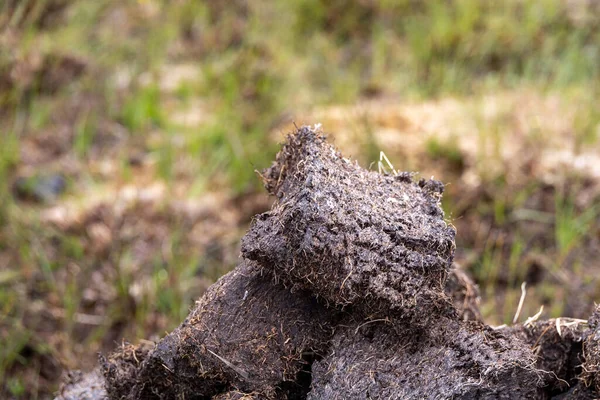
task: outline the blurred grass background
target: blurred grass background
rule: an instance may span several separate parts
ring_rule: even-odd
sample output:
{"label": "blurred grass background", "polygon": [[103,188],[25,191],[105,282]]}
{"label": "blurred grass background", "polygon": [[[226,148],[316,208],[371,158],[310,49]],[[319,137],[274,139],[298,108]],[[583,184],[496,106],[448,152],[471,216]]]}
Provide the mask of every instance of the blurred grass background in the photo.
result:
{"label": "blurred grass background", "polygon": [[511,322],[525,280],[529,286],[523,316],[533,315],[545,304],[544,317],[567,315],[586,319],[600,293],[600,152],[599,148],[600,8],[593,0],[488,1],[464,0],[362,0],[354,2],[315,0],[210,2],[206,1],[4,0],[0,5],[0,398],[50,399],[66,369],[93,367],[98,351],[108,352],[120,342],[159,337],[176,326],[208,285],[236,264],[239,240],[254,214],[270,207],[254,171],[268,166],[292,124],[320,123],[342,150],[369,167],[383,150],[398,170],[415,170],[448,183],[444,206],[449,221],[458,228],[457,261],[475,278],[483,293],[482,310],[489,324]]}

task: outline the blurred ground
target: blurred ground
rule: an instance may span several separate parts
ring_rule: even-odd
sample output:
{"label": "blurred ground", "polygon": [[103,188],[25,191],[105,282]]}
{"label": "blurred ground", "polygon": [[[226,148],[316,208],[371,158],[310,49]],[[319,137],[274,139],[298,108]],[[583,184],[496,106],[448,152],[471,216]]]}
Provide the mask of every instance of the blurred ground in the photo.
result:
{"label": "blurred ground", "polygon": [[0,361],[0,398],[50,398],[66,369],[91,367],[98,351],[109,351],[125,340],[133,342],[162,336],[182,320],[195,300],[212,282],[238,262],[239,240],[254,215],[270,206],[254,170],[266,167],[292,125],[320,123],[343,151],[375,169],[382,150],[397,170],[412,170],[447,182],[444,204],[448,219],[457,227],[457,261],[474,276],[483,291],[483,315],[490,324],[511,323],[525,281],[528,285],[522,320],[544,307],[543,317],[569,316],[586,319],[600,295],[600,109],[596,100],[600,91],[600,12],[595,2],[580,0],[505,1],[500,4],[470,0],[397,1],[367,0],[352,3],[309,0],[278,2],[109,1],[9,0],[0,5]]}

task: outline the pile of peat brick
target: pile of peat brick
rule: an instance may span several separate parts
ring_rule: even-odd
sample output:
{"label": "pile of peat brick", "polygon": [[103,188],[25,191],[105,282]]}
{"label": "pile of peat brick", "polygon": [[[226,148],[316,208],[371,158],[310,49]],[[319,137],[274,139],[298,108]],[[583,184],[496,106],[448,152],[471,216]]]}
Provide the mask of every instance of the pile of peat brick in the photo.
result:
{"label": "pile of peat brick", "polygon": [[272,166],[261,174],[266,187],[275,200],[272,210],[257,216],[243,240],[240,264],[211,287],[180,326],[155,345],[124,345],[108,357],[101,357],[98,369],[88,374],[72,373],[56,399],[446,399],[590,399],[600,397],[600,306],[588,322],[565,319],[535,322],[497,329],[485,325],[479,316],[477,291],[470,279],[453,265],[455,229],[445,222],[440,203],[444,185],[434,180],[414,181],[411,173],[385,174],[366,170],[341,155],[317,130],[304,126],[289,136]]}

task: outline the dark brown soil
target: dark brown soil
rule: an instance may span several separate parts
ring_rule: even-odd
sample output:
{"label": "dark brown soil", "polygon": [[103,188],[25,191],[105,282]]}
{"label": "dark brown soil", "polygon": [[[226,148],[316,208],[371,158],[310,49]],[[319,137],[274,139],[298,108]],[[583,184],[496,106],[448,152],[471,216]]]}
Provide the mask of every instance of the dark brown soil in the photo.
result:
{"label": "dark brown soil", "polygon": [[548,398],[559,399],[597,399],[600,393],[598,364],[600,351],[599,334],[600,307],[597,307],[593,315],[586,321],[562,318],[519,325],[502,330],[505,334],[518,337],[528,344],[536,356],[536,368],[549,372],[544,390]]}
{"label": "dark brown soil", "polygon": [[600,393],[600,306],[598,306],[588,322],[590,329],[587,333],[583,346],[582,360],[584,361],[581,366],[582,372],[580,378],[584,385],[592,389],[597,393]]}
{"label": "dark brown soil", "polygon": [[292,294],[282,285],[273,284],[270,277],[265,275],[249,261],[243,261],[236,269],[222,278],[210,288],[181,326],[161,341],[153,352],[140,363],[138,368],[132,368],[132,357],[112,356],[103,366],[110,398],[209,398],[232,388],[247,393],[258,392],[269,398],[277,398],[291,392],[308,391],[308,387],[297,384],[305,367],[317,357],[324,355],[335,324],[335,314],[318,303],[310,293],[300,292]]}
{"label": "dark brown soil", "polygon": [[308,289],[332,306],[343,307],[352,306],[366,317],[379,318],[393,317],[411,318],[413,323],[426,324],[431,317],[450,310],[443,289],[453,259],[455,230],[445,223],[439,203],[444,186],[436,180],[413,182],[410,174],[391,176],[365,170],[346,158],[307,128],[302,128],[284,145],[275,162],[263,175],[267,189],[277,199],[271,211],[258,216],[247,235],[242,240],[242,253],[246,258],[254,260],[293,289]]}
{"label": "dark brown soil", "polygon": [[545,374],[530,367],[535,363],[532,352],[519,340],[475,322],[463,323],[449,319],[442,319],[430,330],[417,331],[413,326],[401,326],[380,322],[369,323],[360,321],[338,331],[333,339],[330,355],[313,366],[313,388],[308,399],[370,399],[435,398],[486,399],[490,398],[515,399],[538,398]]}
{"label": "dark brown soil", "polygon": [[551,372],[546,387],[551,394],[561,393],[578,382],[577,373],[581,371],[582,344],[588,327],[581,323],[571,324],[568,319],[564,319],[558,333],[556,320],[542,321],[524,325],[517,325],[503,330],[505,334],[518,337],[528,344],[536,356],[536,365],[538,369]]}
{"label": "dark brown soil", "polygon": [[558,398],[581,399],[598,397],[600,386],[600,309],[586,323],[582,321],[557,321],[533,322],[509,328],[493,329],[479,321],[478,290],[464,273],[451,267],[454,251],[454,229],[446,224],[439,203],[444,185],[434,180],[413,182],[410,174],[386,175],[365,171],[336,152],[317,131],[304,126],[288,139],[273,166],[262,174],[267,188],[277,199],[271,211],[257,216],[242,244],[242,259],[237,268],[211,287],[180,326],[151,348],[126,345],[100,363],[105,387],[96,371],[66,386],[58,399],[87,398],[76,393],[93,394],[88,398],[131,399],[373,399],[391,398],[540,399]]}

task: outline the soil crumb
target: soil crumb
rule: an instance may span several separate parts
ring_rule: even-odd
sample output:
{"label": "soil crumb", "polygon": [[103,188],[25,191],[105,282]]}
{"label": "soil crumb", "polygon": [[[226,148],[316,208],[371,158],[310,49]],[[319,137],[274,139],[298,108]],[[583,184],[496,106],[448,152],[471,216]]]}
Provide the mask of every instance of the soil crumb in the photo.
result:
{"label": "soil crumb", "polygon": [[364,170],[328,144],[319,130],[305,126],[290,135],[272,166],[261,174],[268,192],[276,198],[271,211],[257,215],[242,242],[241,260],[236,268],[211,286],[179,327],[154,345],[124,346],[108,357],[101,357],[100,368],[66,385],[57,399],[215,399],[219,400],[437,398],[476,399],[597,399],[600,388],[600,308],[588,321],[564,319],[534,322],[507,328],[491,328],[481,321],[478,290],[468,276],[453,264],[455,229],[445,221],[440,205],[444,184],[433,180],[414,181],[411,173],[380,173]]}

